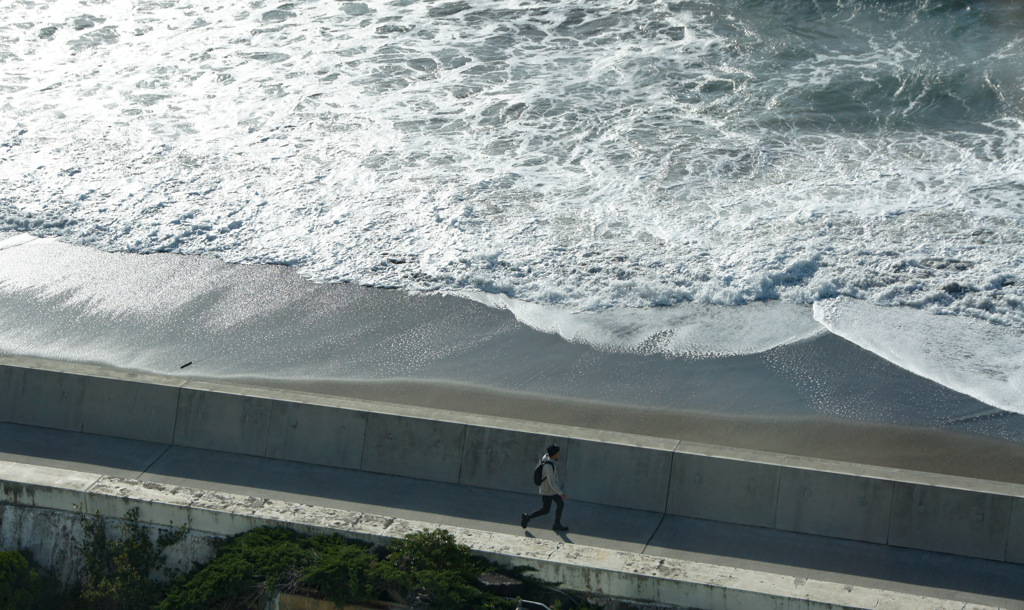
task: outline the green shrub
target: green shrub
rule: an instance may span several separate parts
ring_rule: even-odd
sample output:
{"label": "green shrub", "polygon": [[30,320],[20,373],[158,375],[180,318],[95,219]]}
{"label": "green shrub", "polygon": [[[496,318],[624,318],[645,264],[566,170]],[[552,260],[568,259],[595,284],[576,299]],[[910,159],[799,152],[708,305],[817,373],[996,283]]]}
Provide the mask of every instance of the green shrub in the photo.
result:
{"label": "green shrub", "polygon": [[312,538],[312,550],[313,562],[306,570],[301,580],[301,584],[318,589],[325,598],[340,606],[373,599],[374,591],[369,575],[376,558],[361,547],[348,542],[338,535],[327,537]]}
{"label": "green shrub", "polygon": [[0,552],[0,610],[17,610],[34,607],[37,602],[42,584],[42,580],[37,572],[31,569],[28,560],[18,551]]}
{"label": "green shrub", "polygon": [[25,555],[18,551],[0,551],[0,610],[48,610],[52,608],[66,608],[72,606],[72,601],[62,594],[58,583],[51,577],[44,575]]}
{"label": "green shrub", "polygon": [[375,565],[371,575],[381,587],[398,592],[404,598],[425,597],[430,606],[455,610],[479,608],[489,601],[494,601],[494,597],[475,587],[476,578],[486,570],[486,563],[471,556],[468,546],[457,544],[452,533],[442,529],[412,533],[390,544],[391,553],[386,560]]}
{"label": "green shrub", "polygon": [[474,578],[482,573],[486,567],[484,563],[471,555],[469,547],[457,543],[451,533],[443,529],[417,531],[393,542],[389,546],[390,554],[386,560],[403,571],[411,573],[426,571],[451,571],[469,578]]}
{"label": "green shrub", "polygon": [[106,534],[104,520],[97,515],[84,521],[85,539],[79,546],[85,558],[86,582],[81,598],[94,607],[117,610],[130,610],[149,607],[159,598],[162,588],[153,578],[154,574],[165,567],[164,551],[184,537],[188,530],[185,526],[161,533],[155,543],[151,541],[148,532],[139,522],[139,508],[133,508],[126,513],[119,529],[120,537],[116,540],[109,540]]}
{"label": "green shrub", "polygon": [[[156,607],[160,610],[230,609],[255,607],[264,594],[277,590],[318,595],[341,606],[375,601],[394,593],[407,600],[446,610],[512,609],[516,602],[499,598],[477,588],[477,579],[485,571],[496,567],[471,555],[468,547],[456,543],[454,536],[445,530],[421,531],[391,542],[387,558],[381,559],[367,551],[366,545],[346,540],[339,535],[307,537],[291,530],[278,528],[258,528],[228,539],[221,547],[215,559],[189,576],[176,578],[165,597]],[[527,568],[500,570],[522,579]],[[532,578],[533,587],[540,590],[548,584]]]}
{"label": "green shrub", "polygon": [[221,607],[233,608],[247,600],[256,600],[263,591],[276,589],[279,582],[298,568],[307,565],[310,561],[309,543],[306,538],[291,530],[279,528],[258,528],[228,539],[219,551],[215,559],[188,578],[179,578],[172,584],[167,595],[157,607],[163,610],[179,609],[184,610]]}

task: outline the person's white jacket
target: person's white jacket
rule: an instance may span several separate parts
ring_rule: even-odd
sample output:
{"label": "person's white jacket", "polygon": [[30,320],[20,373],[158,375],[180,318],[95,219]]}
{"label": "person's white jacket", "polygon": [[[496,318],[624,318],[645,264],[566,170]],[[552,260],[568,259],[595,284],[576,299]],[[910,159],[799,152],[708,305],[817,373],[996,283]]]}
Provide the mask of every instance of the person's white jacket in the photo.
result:
{"label": "person's white jacket", "polygon": [[549,456],[545,455],[540,461],[540,463],[545,463],[542,470],[544,478],[539,487],[539,494],[548,496],[555,495],[561,496],[563,493],[561,490],[557,470],[557,461],[551,459]]}

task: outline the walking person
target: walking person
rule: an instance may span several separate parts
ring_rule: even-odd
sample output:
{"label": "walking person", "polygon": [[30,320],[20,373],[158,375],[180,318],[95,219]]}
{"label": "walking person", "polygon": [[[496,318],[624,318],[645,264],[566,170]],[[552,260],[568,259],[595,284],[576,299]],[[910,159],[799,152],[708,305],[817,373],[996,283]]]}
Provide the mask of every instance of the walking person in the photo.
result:
{"label": "walking person", "polygon": [[[540,470],[539,492],[542,497],[542,507],[532,513],[521,513],[521,526],[525,529],[531,519],[547,514],[550,510],[552,502],[556,504],[555,519],[552,530],[566,533],[569,528],[561,523],[561,519],[564,507],[564,501],[568,496],[562,492],[556,472],[556,464],[560,450],[559,445],[551,444],[546,449],[547,453],[541,458],[536,468]],[[538,477],[535,473],[535,482]]]}

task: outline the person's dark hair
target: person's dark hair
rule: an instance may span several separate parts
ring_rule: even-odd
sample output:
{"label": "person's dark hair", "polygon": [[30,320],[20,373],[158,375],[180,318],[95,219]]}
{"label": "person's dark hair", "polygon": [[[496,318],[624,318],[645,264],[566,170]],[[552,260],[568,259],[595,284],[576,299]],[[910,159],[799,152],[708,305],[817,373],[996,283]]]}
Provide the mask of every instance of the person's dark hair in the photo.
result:
{"label": "person's dark hair", "polygon": [[550,444],[546,449],[548,457],[552,457],[559,453],[560,447],[556,444]]}

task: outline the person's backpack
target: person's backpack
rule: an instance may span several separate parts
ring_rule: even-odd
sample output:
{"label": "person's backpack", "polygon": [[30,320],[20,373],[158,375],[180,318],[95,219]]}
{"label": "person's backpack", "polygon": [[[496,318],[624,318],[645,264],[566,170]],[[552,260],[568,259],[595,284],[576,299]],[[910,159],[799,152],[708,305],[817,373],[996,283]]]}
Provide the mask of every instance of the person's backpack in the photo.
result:
{"label": "person's backpack", "polygon": [[546,478],[543,471],[544,466],[549,463],[551,463],[545,460],[541,460],[534,469],[533,476],[534,485],[540,486]]}

